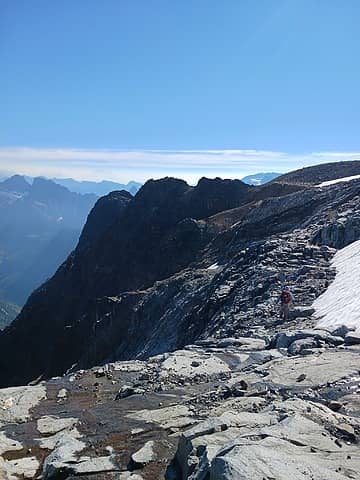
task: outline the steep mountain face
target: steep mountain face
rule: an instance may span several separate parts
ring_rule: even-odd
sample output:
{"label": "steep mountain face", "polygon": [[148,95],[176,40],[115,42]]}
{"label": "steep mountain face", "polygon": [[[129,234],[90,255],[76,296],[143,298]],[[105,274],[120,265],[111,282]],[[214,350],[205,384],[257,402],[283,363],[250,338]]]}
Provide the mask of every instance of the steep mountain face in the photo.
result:
{"label": "steep mountain face", "polygon": [[83,249],[98,241],[98,240],[112,224],[120,218],[122,211],[132,198],[132,195],[126,191],[114,191],[98,200],[88,216],[87,221],[81,234],[79,242],[80,248]]}
{"label": "steep mountain face", "polygon": [[250,185],[259,186],[269,182],[273,180],[281,175],[280,173],[272,172],[260,172],[262,173],[258,173],[251,175],[249,175],[243,178],[242,179],[243,182]]}
{"label": "steep mountain face", "polygon": [[346,177],[354,176],[360,174],[360,161],[348,161],[328,163],[303,168],[280,176],[275,179],[275,182],[283,183],[316,185],[324,182]]}
{"label": "steep mountain face", "polygon": [[86,217],[96,200],[94,195],[81,195],[73,193],[51,181],[40,178],[35,178],[31,186],[22,176],[14,176],[0,183],[0,298],[22,305],[33,289],[54,273],[58,265],[64,261],[69,253],[75,246]]}

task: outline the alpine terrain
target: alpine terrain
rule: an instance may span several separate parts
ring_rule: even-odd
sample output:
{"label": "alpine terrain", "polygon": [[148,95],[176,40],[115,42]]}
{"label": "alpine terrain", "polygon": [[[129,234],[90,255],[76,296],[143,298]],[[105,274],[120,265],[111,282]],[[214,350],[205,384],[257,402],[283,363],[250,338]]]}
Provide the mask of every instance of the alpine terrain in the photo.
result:
{"label": "alpine terrain", "polygon": [[[0,478],[82,479],[253,480],[334,480],[359,479],[360,466],[360,327],[358,291],[360,287],[358,271],[360,250],[360,161],[310,167],[281,176],[261,186],[250,186],[239,180],[201,179],[195,188],[174,177],[148,181],[134,197],[126,191],[115,191],[99,199],[88,217],[77,246],[50,279],[34,291],[15,321],[0,334]],[[294,302],[287,319],[279,318],[279,297],[284,284],[289,288]]]}

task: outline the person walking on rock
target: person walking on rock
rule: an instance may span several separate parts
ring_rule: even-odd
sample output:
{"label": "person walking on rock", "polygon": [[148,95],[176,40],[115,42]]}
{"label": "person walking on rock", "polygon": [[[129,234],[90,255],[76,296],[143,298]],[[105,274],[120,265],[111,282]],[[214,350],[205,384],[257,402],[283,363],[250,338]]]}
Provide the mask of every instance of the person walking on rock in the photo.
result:
{"label": "person walking on rock", "polygon": [[292,300],[292,296],[288,286],[284,286],[281,293],[280,300],[281,307],[280,308],[280,318],[281,318],[285,321],[287,321],[289,316],[290,304],[291,306]]}

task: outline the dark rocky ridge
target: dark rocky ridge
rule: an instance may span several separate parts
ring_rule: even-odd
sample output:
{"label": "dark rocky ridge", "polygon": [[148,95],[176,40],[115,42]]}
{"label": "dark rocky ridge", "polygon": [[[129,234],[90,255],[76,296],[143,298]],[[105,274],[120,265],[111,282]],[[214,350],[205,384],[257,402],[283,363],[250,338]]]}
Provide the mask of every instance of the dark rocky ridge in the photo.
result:
{"label": "dark rocky ridge", "polygon": [[360,174],[360,163],[359,159],[354,161],[347,161],[327,163],[303,168],[277,177],[274,181],[280,183],[301,184],[305,185],[310,184],[315,185],[327,181],[358,175]]}
{"label": "dark rocky ridge", "polygon": [[79,239],[79,248],[83,249],[86,248],[97,241],[112,224],[117,221],[126,205],[128,204],[133,197],[129,192],[124,190],[120,191],[115,191],[99,199],[89,214],[85,225]]}
{"label": "dark rocky ridge", "polygon": [[[128,202],[120,194],[119,203],[111,197],[100,202],[89,218],[82,242],[51,279],[32,295],[19,317],[0,337],[0,377],[2,385],[22,384],[40,376],[47,377],[62,373],[74,365],[78,368],[86,367],[112,359],[144,358],[150,355],[178,348],[209,335],[230,335],[262,326],[269,329],[276,325],[274,301],[281,283],[286,279],[293,287],[298,298],[307,304],[324,290],[333,277],[328,265],[333,251],[315,246],[317,232],[327,226],[327,213],[336,212],[335,216],[346,210],[353,213],[358,208],[359,182],[323,189],[311,188],[280,197],[273,197],[274,191],[286,194],[287,186],[276,184],[273,192],[269,185],[259,188],[247,187],[241,182],[202,179],[196,189],[174,178],[147,182],[133,200]],[[104,233],[93,241],[86,233],[96,218],[101,229],[102,211],[107,202],[116,205],[117,217],[111,226],[104,216]],[[7,360],[10,352],[16,352],[10,366]],[[209,270],[212,262],[219,265]],[[300,187],[289,186],[291,191]]]}

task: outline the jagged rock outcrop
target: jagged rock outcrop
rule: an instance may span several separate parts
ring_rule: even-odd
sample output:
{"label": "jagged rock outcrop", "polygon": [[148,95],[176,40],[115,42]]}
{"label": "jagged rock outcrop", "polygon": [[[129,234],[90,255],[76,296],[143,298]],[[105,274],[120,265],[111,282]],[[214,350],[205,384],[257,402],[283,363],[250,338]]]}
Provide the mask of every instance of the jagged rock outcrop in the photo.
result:
{"label": "jagged rock outcrop", "polygon": [[345,214],[338,216],[335,214],[333,218],[331,212],[329,215],[331,220],[319,230],[314,237],[314,242],[316,243],[330,246],[334,248],[340,249],[346,246],[360,238],[360,215],[353,212],[350,216],[346,211]]}
{"label": "jagged rock outcrop", "polygon": [[[102,201],[90,217],[78,247],[52,278],[32,295],[24,309],[13,325],[0,335],[0,380],[3,385],[18,384],[63,373],[70,368],[85,368],[108,360],[140,358],[175,349],[210,335],[223,336],[269,330],[276,327],[276,305],[279,288],[284,281],[289,283],[299,304],[307,306],[328,287],[334,275],[329,262],[336,250],[317,241],[318,233],[336,219],[351,219],[358,215],[360,182],[324,188],[309,188],[279,197],[262,198],[264,192],[238,182],[202,179],[194,189],[181,180],[165,179],[147,182],[133,200],[108,197],[110,211],[115,201],[116,218],[110,226],[105,214],[103,233],[92,241],[89,230],[95,217],[101,218]],[[9,368],[7,360],[10,351],[18,351]],[[253,200],[257,191],[260,198]]]}
{"label": "jagged rock outcrop", "polygon": [[89,214],[85,225],[82,231],[79,241],[79,248],[84,249],[91,246],[91,244],[95,244],[111,225],[118,221],[124,209],[133,197],[129,192],[124,190],[122,191],[114,191],[105,196],[100,198],[96,203],[94,207]]}

